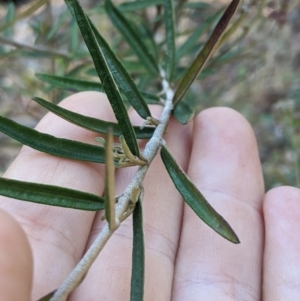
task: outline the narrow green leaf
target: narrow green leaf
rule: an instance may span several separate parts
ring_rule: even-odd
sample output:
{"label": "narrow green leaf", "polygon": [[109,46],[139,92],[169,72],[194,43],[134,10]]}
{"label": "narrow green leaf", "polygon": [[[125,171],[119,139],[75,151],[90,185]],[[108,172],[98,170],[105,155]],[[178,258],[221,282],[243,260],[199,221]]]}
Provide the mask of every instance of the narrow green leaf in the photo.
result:
{"label": "narrow green leaf", "polygon": [[83,210],[94,211],[100,210],[104,209],[104,198],[100,197],[96,195],[80,191],[62,187],[50,185],[41,184],[29,182],[20,181],[4,178],[0,178],[0,195],[20,200],[42,204]]}
{"label": "narrow green leaf", "polygon": [[183,99],[181,102],[177,103],[177,104],[172,112],[177,121],[181,123],[182,124],[186,124],[191,121],[194,117],[195,116],[195,112],[193,108],[186,102]]}
{"label": "narrow green leaf", "polygon": [[149,24],[142,18],[140,18],[139,22],[138,20],[138,25],[137,29],[141,36],[144,43],[147,47],[148,50],[150,54],[154,57],[155,61],[158,61],[159,59],[159,52],[157,43],[156,43],[152,29],[150,27],[151,24]]}
{"label": "narrow green leaf", "polygon": [[142,0],[144,1],[126,2],[125,2],[121,4],[117,7],[120,11],[125,12],[135,12],[139,10],[154,6],[159,5],[163,3],[163,0]]}
{"label": "narrow green leaf", "polygon": [[105,169],[106,173],[105,190],[105,215],[107,220],[109,224],[109,229],[114,231],[117,227],[115,213],[115,201],[116,203],[115,194],[115,176],[114,174],[115,172],[113,154],[113,140],[112,129],[109,128],[107,134],[106,138],[105,155],[106,160]]}
{"label": "narrow green leaf", "polygon": [[0,26],[0,32],[4,31],[5,30],[14,25],[17,21],[21,20],[30,16],[42,6],[49,1],[47,0],[38,0],[31,5],[25,10],[21,11],[20,13],[16,15],[14,19],[9,22],[5,22],[4,24]]}
{"label": "narrow green leaf", "polygon": [[77,24],[75,17],[74,16],[71,20],[70,28],[70,32],[69,36],[70,40],[69,45],[69,49],[72,54],[76,54],[78,50],[80,43],[79,32]]}
{"label": "narrow green leaf", "polygon": [[[105,121],[95,118],[85,116],[65,109],[59,106],[38,97],[31,98],[32,99],[53,113],[57,115],[70,122],[79,126],[95,132],[100,133],[106,134],[108,128],[113,128],[113,135],[118,137],[122,135],[121,131],[118,124],[111,122]],[[155,129],[154,127],[144,127],[142,130],[139,126],[135,126],[134,129],[136,135],[138,139],[150,139],[152,136]]]}
{"label": "narrow green leaf", "polygon": [[239,243],[239,239],[228,223],[224,219],[221,215],[218,214],[215,210],[207,201],[201,193],[188,177],[172,156],[165,146],[162,146],[161,151],[161,157],[166,168],[175,186],[182,196],[185,201],[194,211],[198,216],[201,219],[216,232],[228,240],[234,243]]}
{"label": "narrow green leaf", "polygon": [[[5,20],[4,24],[13,21],[15,17],[15,11],[16,13],[15,4],[12,2],[8,2],[7,7],[7,14],[6,12]],[[4,33],[3,35],[6,37],[9,37],[13,35],[13,30],[12,28],[8,28]]]}
{"label": "narrow green leaf", "polygon": [[89,20],[90,24],[99,46],[103,53],[107,62],[109,68],[112,74],[118,85],[124,93],[132,106],[142,118],[146,119],[151,116],[151,114],[147,104],[144,99],[141,93],[134,82],[130,75],[126,70],[120,61],[113,52],[105,40],[98,31],[91,21]]}
{"label": "narrow green leaf", "polygon": [[184,8],[189,9],[206,9],[210,7],[211,5],[211,4],[204,2],[189,2],[184,4]]}
{"label": "narrow green leaf", "polygon": [[241,28],[241,25],[248,15],[246,12],[243,12],[239,17],[226,32],[222,37],[219,44],[221,46],[232,36],[233,36],[236,31],[240,28]]}
{"label": "narrow green leaf", "polygon": [[178,60],[182,57],[186,55],[190,55],[190,52],[195,46],[200,37],[210,29],[219,17],[221,13],[224,9],[223,8],[219,10],[216,13],[211,16],[208,17],[198,28],[194,29],[192,33],[188,38],[176,51],[176,60]]}
{"label": "narrow green leaf", "polygon": [[75,79],[67,77],[50,75],[48,74],[36,74],[36,77],[41,80],[47,83],[60,88],[73,91],[94,91],[105,92],[103,88],[101,83],[82,80]]}
{"label": "narrow green leaf", "polygon": [[159,97],[156,95],[152,93],[144,92],[142,92],[143,96],[148,104],[160,104],[160,105],[162,104]]}
{"label": "narrow green leaf", "polygon": [[62,26],[64,21],[65,21],[68,15],[68,11],[66,8],[60,15],[56,22],[53,25],[48,33],[46,37],[46,41],[48,41],[52,39]]}
{"label": "narrow green leaf", "polygon": [[[76,79],[68,77],[37,73],[36,77],[45,82],[53,86],[72,91],[97,91],[105,93],[101,83],[81,80]],[[147,92],[141,91],[141,95],[142,94],[144,99],[145,99],[148,104],[151,99],[153,101],[150,103],[159,103],[160,101],[159,97],[154,94],[152,94]],[[97,74],[95,70],[93,67],[93,69],[97,76]]]}
{"label": "narrow green leaf", "polygon": [[51,292],[38,300],[39,301],[51,301],[51,299],[54,295],[56,291],[55,289],[53,292]]}
{"label": "narrow green leaf", "polygon": [[0,132],[2,132],[16,140],[28,146],[40,151],[56,156],[68,158],[76,160],[103,163],[105,162],[105,155],[104,148],[97,146],[66,139],[61,138],[57,138],[48,134],[42,133],[32,129],[19,124],[7,118],[0,116]]}
{"label": "narrow green leaf", "polygon": [[218,45],[218,43],[222,37],[230,21],[234,15],[240,3],[240,0],[233,0],[225,11],[209,39],[196,58],[190,67],[181,81],[177,89],[173,98],[173,103],[175,104],[180,101],[199,74],[210,57],[214,52]]}
{"label": "narrow green leaf", "polygon": [[166,43],[167,47],[166,62],[166,66],[167,80],[171,80],[174,71],[175,61],[175,26],[174,15],[173,0],[164,0],[164,15],[166,34]]}
{"label": "narrow green leaf", "polygon": [[99,47],[95,37],[91,28],[89,22],[77,0],[65,0],[70,10],[75,16],[83,38],[89,51],[94,63],[94,65],[109,100],[123,135],[131,151],[135,156],[139,157],[140,153],[134,131],[132,126],[124,103],[121,97],[120,93],[112,75],[107,65],[104,55],[102,51]]}
{"label": "narrow green leaf", "polygon": [[153,75],[158,75],[159,71],[155,60],[149,52],[146,46],[143,42],[141,38],[137,35],[135,31],[131,26],[127,19],[123,15],[112,3],[111,0],[105,0],[105,9],[113,24],[119,31],[135,53],[138,57],[147,70]]}
{"label": "narrow green leaf", "polygon": [[133,239],[132,262],[131,288],[130,301],[143,301],[144,291],[144,280],[145,258],[145,247],[144,242],[143,223],[142,202],[140,198],[136,204],[133,214]]}

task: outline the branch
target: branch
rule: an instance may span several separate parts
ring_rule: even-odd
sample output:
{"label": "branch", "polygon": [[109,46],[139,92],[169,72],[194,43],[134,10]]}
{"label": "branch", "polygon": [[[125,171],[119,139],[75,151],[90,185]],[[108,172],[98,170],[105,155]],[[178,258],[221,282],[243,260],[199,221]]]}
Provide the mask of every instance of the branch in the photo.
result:
{"label": "branch", "polygon": [[[166,99],[164,109],[160,117],[160,121],[154,132],[152,137],[146,145],[142,155],[149,163],[148,165],[140,166],[136,173],[120,198],[116,207],[116,218],[121,221],[124,213],[125,213],[131,201],[133,190],[137,187],[141,187],[146,174],[151,163],[158,151],[162,138],[167,126],[173,107],[172,101],[174,93],[165,77],[165,72],[161,69],[160,74],[162,78],[162,87],[166,95]],[[107,223],[97,237],[91,246],[77,265],[51,299],[51,301],[64,301],[68,296],[81,282],[87,273],[92,264],[105,245],[108,240],[116,229],[110,230],[108,223]]]}
{"label": "branch", "polygon": [[71,57],[66,53],[59,52],[52,49],[48,49],[43,47],[39,47],[23,44],[0,36],[0,43],[12,46],[18,48],[18,49],[27,50],[33,51],[37,53],[41,53],[49,55],[49,54],[62,57],[67,59],[71,59]]}

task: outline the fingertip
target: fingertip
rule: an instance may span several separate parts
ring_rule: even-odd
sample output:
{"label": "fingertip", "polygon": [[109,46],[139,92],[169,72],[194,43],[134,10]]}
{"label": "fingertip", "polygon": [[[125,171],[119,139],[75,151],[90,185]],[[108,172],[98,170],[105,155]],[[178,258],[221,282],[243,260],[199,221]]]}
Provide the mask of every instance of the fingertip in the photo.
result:
{"label": "fingertip", "polygon": [[288,229],[292,230],[293,225],[299,224],[300,216],[300,189],[294,187],[288,186],[283,186],[281,187],[277,187],[272,189],[266,193],[265,198],[263,204],[264,216],[267,229],[269,233],[276,233],[282,235],[288,234],[289,230]]}
{"label": "fingertip", "polygon": [[247,201],[252,203],[259,211],[262,199],[261,197],[264,191],[264,186],[256,139],[252,128],[248,121],[239,113],[232,109],[223,107],[204,109],[195,119],[193,133],[193,147],[192,158],[200,158],[203,160],[195,160],[196,167],[194,176],[204,178],[201,182],[202,189],[204,188],[218,190],[233,196],[238,199],[242,199],[244,195],[252,196],[251,200],[246,198]]}
{"label": "fingertip", "polygon": [[33,262],[30,244],[26,236],[24,231],[18,222],[8,213],[0,209],[0,243],[1,247],[0,252],[0,292],[1,300],[17,301],[22,300],[27,301],[31,300],[31,295],[33,272]]}
{"label": "fingertip", "polygon": [[244,138],[246,134],[252,140],[249,142],[255,142],[255,148],[256,146],[256,142],[255,138],[254,133],[251,126],[244,116],[238,112],[230,108],[224,107],[216,107],[203,110],[195,119],[194,127],[195,131],[195,134],[197,134],[198,130],[204,127],[207,135],[210,135],[213,130],[217,138],[223,138],[225,143],[237,143],[239,139]]}
{"label": "fingertip", "polygon": [[285,186],[272,189],[266,194],[263,205],[265,228],[264,266],[263,269],[264,277],[263,288],[264,300],[297,300],[299,296],[299,283],[300,257],[300,240],[298,235],[300,223],[300,189],[293,187]]}

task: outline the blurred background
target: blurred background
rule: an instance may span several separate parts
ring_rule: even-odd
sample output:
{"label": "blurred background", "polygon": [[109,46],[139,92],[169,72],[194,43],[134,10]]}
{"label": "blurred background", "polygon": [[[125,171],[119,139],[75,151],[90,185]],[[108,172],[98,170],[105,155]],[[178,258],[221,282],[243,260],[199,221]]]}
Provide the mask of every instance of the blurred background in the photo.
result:
{"label": "blurred background", "polygon": [[[192,87],[190,98],[198,103],[197,111],[214,106],[226,106],[236,109],[246,117],[253,127],[258,141],[261,160],[267,189],[280,185],[291,185],[300,187],[300,5],[298,0],[282,0],[266,1],[244,0],[229,29],[222,40],[221,46]],[[34,127],[47,111],[31,100],[32,96],[40,96],[52,102],[57,103],[70,94],[76,92],[75,88],[68,92],[43,82],[36,77],[35,73],[45,73],[68,76],[73,78],[97,81],[89,56],[80,35],[76,24],[62,0],[45,0],[5,2],[1,0],[0,13],[0,115],[10,118],[29,127]],[[193,1],[177,0],[178,10],[176,17],[178,76],[179,77],[208,38],[225,7],[231,2],[227,0],[211,1]],[[140,88],[145,88],[150,79],[138,64],[125,43],[106,17],[102,1],[92,0],[79,1],[125,65],[130,71]],[[139,10],[130,10],[130,6],[122,5],[123,1],[114,1],[129,19],[153,49],[153,37],[158,44],[163,46],[163,28],[161,20],[161,2],[157,1],[157,6]],[[0,176],[18,153],[21,145],[0,132]]]}

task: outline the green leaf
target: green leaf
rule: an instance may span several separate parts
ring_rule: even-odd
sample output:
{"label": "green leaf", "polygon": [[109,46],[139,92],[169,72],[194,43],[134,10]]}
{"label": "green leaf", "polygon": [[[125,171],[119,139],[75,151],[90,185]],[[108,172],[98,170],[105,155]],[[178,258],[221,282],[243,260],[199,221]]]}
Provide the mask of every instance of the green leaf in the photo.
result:
{"label": "green leaf", "polygon": [[206,9],[210,7],[211,5],[211,4],[204,2],[189,2],[184,4],[184,8],[189,9]]}
{"label": "green leaf", "polygon": [[150,7],[162,4],[163,2],[163,0],[142,0],[144,1],[126,2],[125,2],[121,4],[117,7],[120,11],[125,12],[133,12]]}
{"label": "green leaf", "polygon": [[195,116],[195,112],[193,108],[186,102],[183,99],[181,102],[177,103],[177,104],[172,112],[177,121],[181,123],[182,124],[186,124],[191,121],[194,117]]}
{"label": "green leaf", "polygon": [[19,124],[7,118],[0,116],[0,131],[11,137],[16,140],[28,146],[40,151],[56,156],[63,157],[76,160],[103,163],[105,163],[104,148],[97,146],[61,138],[57,138],[48,134],[42,133],[32,129]]}
{"label": "green leaf", "polygon": [[[45,82],[53,86],[60,87],[60,88],[72,91],[97,91],[105,93],[101,83],[81,80],[76,79],[68,77],[49,75],[50,74],[45,74],[37,73],[36,77]],[[154,94],[152,94],[147,92],[141,91],[141,93],[146,101],[149,103],[150,99],[152,102],[150,103],[159,103],[160,101],[159,97]],[[96,72],[94,68],[92,70]]]}
{"label": "green leaf", "polygon": [[69,28],[70,32],[69,37],[70,38],[69,47],[70,52],[75,55],[77,52],[80,45],[80,41],[79,32],[77,24],[75,17],[74,16],[71,20],[70,29]]}
{"label": "green leaf", "polygon": [[166,43],[167,47],[166,62],[167,63],[166,67],[167,79],[171,80],[173,74],[175,63],[175,26],[174,15],[173,0],[164,0],[164,16],[166,32]]}
{"label": "green leaf", "polygon": [[9,22],[5,22],[4,24],[0,26],[0,32],[1,32],[7,29],[12,26],[18,21],[22,19],[26,18],[30,16],[41,7],[49,1],[47,0],[38,0],[31,5],[25,10],[21,11],[14,19]]}
{"label": "green leaf", "polygon": [[159,97],[156,95],[155,94],[146,92],[142,92],[143,96],[148,104],[158,104],[162,105],[162,104]]}
{"label": "green leaf", "polygon": [[93,32],[90,26],[89,22],[77,0],[65,0],[70,10],[75,16],[83,38],[89,51],[94,63],[94,65],[109,100],[123,135],[132,153],[133,154],[138,157],[140,155],[138,146],[134,131],[132,126],[124,103],[121,97],[120,93],[112,75],[107,65],[104,55],[102,51],[99,47]]}
{"label": "green leaf", "polygon": [[154,35],[151,28],[148,28],[151,26],[145,20],[141,18],[141,19],[138,24],[139,24],[138,29],[143,40],[145,45],[146,45],[149,52],[154,58],[157,62],[159,59],[159,53],[158,46],[155,40]]}
{"label": "green leaf", "polygon": [[90,24],[99,46],[103,53],[107,62],[109,68],[112,74],[118,85],[124,93],[132,106],[142,118],[146,119],[151,116],[150,111],[141,93],[134,82],[130,75],[126,70],[120,61],[113,52],[105,40],[97,30],[93,23],[89,20]]}
{"label": "green leaf", "polygon": [[142,202],[140,198],[136,204],[133,214],[133,239],[132,262],[131,288],[130,301],[143,301],[144,291],[144,280],[145,258],[145,247],[144,242],[143,223]]}
{"label": "green leaf", "polygon": [[105,215],[107,220],[109,224],[109,228],[110,230],[114,230],[119,226],[116,224],[115,211],[115,205],[116,201],[115,196],[115,178],[114,171],[115,173],[113,154],[113,140],[112,129],[108,129],[106,140],[105,153],[106,162],[105,169],[106,173],[105,188]]}
{"label": "green leaf", "polygon": [[[13,21],[15,17],[15,11],[16,13],[15,4],[12,2],[8,2],[7,7],[7,12],[5,17],[5,21],[4,24]],[[8,28],[4,33],[3,35],[6,37],[9,37],[13,35],[13,31],[12,28]]]}
{"label": "green leaf", "polygon": [[[122,134],[118,124],[111,122],[105,121],[95,118],[85,116],[65,109],[59,106],[45,100],[41,98],[36,97],[32,98],[32,99],[53,113],[70,122],[79,126],[95,132],[100,133],[106,134],[108,128],[113,128],[113,135],[118,137]],[[152,136],[155,129],[154,127],[144,127],[142,130],[139,126],[135,126],[134,130],[138,139],[150,139]]]}
{"label": "green leaf", "polygon": [[208,17],[198,28],[194,29],[192,33],[188,38],[176,51],[176,60],[178,60],[182,57],[186,55],[190,55],[190,51],[195,47],[195,44],[203,34],[207,32],[216,21],[219,17],[221,13],[223,10],[223,8],[219,10],[216,13],[211,16]]}
{"label": "green leaf", "polygon": [[184,76],[179,85],[177,89],[173,98],[173,103],[175,104],[180,101],[199,74],[205,65],[208,60],[214,52],[218,45],[218,43],[222,37],[230,21],[234,15],[239,5],[240,0],[233,0],[224,13],[213,32],[209,39],[196,58]]}
{"label": "green leaf", "polygon": [[219,46],[222,46],[230,37],[234,35],[239,28],[241,28],[241,25],[248,15],[248,13],[244,12],[239,16],[239,17],[226,32],[222,37],[221,42],[220,40]]}
{"label": "green leaf", "polygon": [[38,300],[39,301],[51,301],[51,299],[54,295],[56,291],[55,289],[53,292],[51,292]]}
{"label": "green leaf", "polygon": [[224,219],[221,215],[218,214],[215,210],[207,201],[201,193],[188,177],[172,156],[165,146],[162,146],[161,151],[161,157],[166,168],[175,186],[182,196],[185,201],[194,211],[198,216],[201,219],[216,232],[228,240],[234,243],[239,243],[239,239],[230,226]]}
{"label": "green leaf", "polygon": [[4,178],[0,178],[0,194],[7,197],[30,202],[49,205],[83,210],[94,211],[100,210],[104,209],[104,198],[100,197],[96,195],[80,191],[62,187],[50,185],[41,184],[29,182],[20,181]]}
{"label": "green leaf", "polygon": [[64,21],[65,21],[68,15],[68,11],[67,9],[62,12],[57,20],[53,25],[48,33],[46,37],[46,41],[48,41],[52,39],[62,26]]}
{"label": "green leaf", "polygon": [[140,61],[145,67],[152,75],[158,75],[159,71],[155,60],[149,52],[146,46],[143,42],[141,38],[137,35],[135,31],[131,26],[127,19],[123,15],[112,3],[110,0],[105,0],[105,9],[113,24],[119,31],[135,53],[139,57]]}
{"label": "green leaf", "polygon": [[103,88],[101,83],[82,80],[75,79],[61,76],[57,76],[46,74],[36,74],[36,77],[45,82],[54,86],[59,87],[63,89],[74,91],[94,91],[105,92]]}

